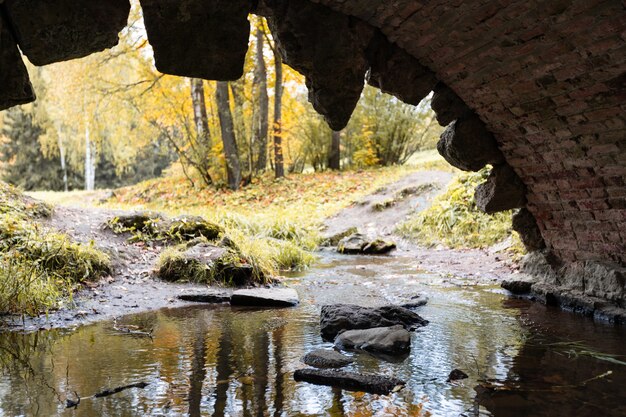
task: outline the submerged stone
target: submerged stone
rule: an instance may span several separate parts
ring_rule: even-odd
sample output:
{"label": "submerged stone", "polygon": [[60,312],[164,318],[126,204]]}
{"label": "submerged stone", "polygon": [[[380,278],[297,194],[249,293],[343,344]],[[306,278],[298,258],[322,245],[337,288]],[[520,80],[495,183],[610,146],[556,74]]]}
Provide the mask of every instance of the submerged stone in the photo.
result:
{"label": "submerged stone", "polygon": [[351,358],[333,350],[318,349],[306,354],[301,360],[306,364],[318,368],[340,368],[348,365],[354,362]]}
{"label": "submerged stone", "polygon": [[235,291],[231,297],[231,305],[240,306],[279,307],[291,307],[299,305],[299,296],[295,289],[287,288],[253,288],[251,289],[244,289]]}
{"label": "submerged stone", "polygon": [[405,386],[406,382],[401,379],[370,374],[363,374],[352,372],[323,369],[316,369],[309,368],[295,370],[294,377],[295,381],[302,381],[318,385],[332,386],[351,391],[361,391],[376,394],[386,395],[399,390]]}
{"label": "submerged stone", "polygon": [[401,325],[387,327],[381,327],[359,330],[348,330],[338,335],[334,342],[337,347],[341,349],[351,349],[362,350],[375,353],[380,353],[390,355],[399,355],[408,353],[410,350],[410,333]]}

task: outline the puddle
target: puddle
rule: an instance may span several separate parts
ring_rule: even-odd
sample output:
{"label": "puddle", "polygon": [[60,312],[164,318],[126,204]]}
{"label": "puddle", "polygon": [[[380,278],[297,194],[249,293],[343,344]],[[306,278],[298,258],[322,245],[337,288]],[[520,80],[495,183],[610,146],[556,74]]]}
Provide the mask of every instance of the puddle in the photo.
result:
{"label": "puddle", "polygon": [[[0,416],[160,416],[253,416],[545,416],[552,415],[585,416],[626,416],[626,366],[619,363],[626,352],[626,330],[525,301],[508,299],[496,285],[464,286],[462,280],[423,273],[411,258],[344,257],[326,254],[316,268],[287,279],[300,292],[302,303],[298,308],[266,310],[210,306],[167,309],[120,318],[116,325],[152,333],[152,338],[142,335],[119,334],[111,321],[80,327],[77,331],[54,330],[28,334],[6,333],[0,335]],[[399,363],[384,362],[365,354],[353,355],[357,361],[346,369],[398,377],[408,381],[405,390],[386,396],[364,394],[294,382],[293,371],[304,366],[299,359],[314,348],[332,348],[319,336],[319,307],[326,303],[352,303],[370,306],[403,301],[420,293],[428,295],[430,302],[417,311],[431,323],[412,335],[411,356]],[[83,398],[76,409],[65,409],[65,400],[91,396],[105,389],[142,381],[150,384],[144,389],[134,388],[103,398]],[[463,369],[470,377],[453,385],[445,381],[453,368]]]}

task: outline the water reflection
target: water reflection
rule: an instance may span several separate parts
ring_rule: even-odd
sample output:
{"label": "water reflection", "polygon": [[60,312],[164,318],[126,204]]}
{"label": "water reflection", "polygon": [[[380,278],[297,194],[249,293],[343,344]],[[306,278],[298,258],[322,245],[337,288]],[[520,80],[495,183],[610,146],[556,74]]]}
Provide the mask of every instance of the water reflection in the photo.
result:
{"label": "water reflection", "polygon": [[[0,336],[0,415],[135,416],[277,416],[442,416],[475,415],[516,416],[571,415],[626,415],[625,375],[623,366],[584,353],[574,357],[562,341],[580,341],[589,351],[622,354],[626,337],[622,328],[599,325],[589,320],[524,302],[508,301],[500,291],[491,287],[470,288],[447,285],[439,278],[416,273],[410,259],[359,259],[371,273],[361,274],[352,257],[343,262],[330,258],[329,264],[294,280],[305,302],[296,309],[263,310],[214,306],[165,310],[122,318],[117,324],[152,332],[152,338],[117,333],[112,322],[93,325],[74,331],[49,331],[26,335],[7,333]],[[381,361],[369,355],[357,355],[349,369],[396,376],[409,382],[404,390],[388,396],[371,395],[295,382],[292,376],[305,352],[321,347],[331,347],[319,337],[319,305],[330,300],[373,305],[407,296],[407,289],[429,292],[431,302],[419,312],[432,323],[413,335],[411,356],[399,363]],[[146,389],[132,389],[104,398],[88,398],[98,391],[144,380],[150,384]],[[465,370],[471,377],[456,386],[445,382],[448,372],[456,367]],[[77,409],[65,409],[65,398],[74,399],[76,394],[83,398]],[[581,383],[610,370],[611,376]]]}

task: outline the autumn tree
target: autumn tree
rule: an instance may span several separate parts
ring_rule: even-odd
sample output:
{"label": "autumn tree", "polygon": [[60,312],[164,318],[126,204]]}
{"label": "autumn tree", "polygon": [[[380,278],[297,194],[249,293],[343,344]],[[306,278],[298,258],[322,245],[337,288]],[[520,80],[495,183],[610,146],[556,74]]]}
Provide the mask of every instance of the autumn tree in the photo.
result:
{"label": "autumn tree", "polygon": [[216,100],[221,131],[221,136],[225,154],[227,175],[229,188],[233,190],[238,189],[241,181],[241,169],[239,159],[239,155],[230,105],[230,100],[228,82],[222,81],[216,81]]}
{"label": "autumn tree", "polygon": [[265,37],[263,19],[259,17],[257,20],[257,25],[255,37],[256,43],[256,52],[255,57],[256,63],[254,73],[254,87],[257,90],[255,96],[256,101],[254,123],[254,133],[253,140],[258,150],[258,155],[256,163],[256,171],[264,171],[267,165],[267,144],[269,112],[269,100],[267,88],[267,71],[264,54]]}

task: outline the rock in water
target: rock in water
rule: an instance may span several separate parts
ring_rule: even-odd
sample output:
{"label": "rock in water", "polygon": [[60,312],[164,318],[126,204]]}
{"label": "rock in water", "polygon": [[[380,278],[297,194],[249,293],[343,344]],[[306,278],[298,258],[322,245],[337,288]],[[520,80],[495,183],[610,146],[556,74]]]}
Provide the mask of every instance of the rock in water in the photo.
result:
{"label": "rock in water", "polygon": [[342,333],[335,339],[335,345],[341,349],[353,349],[362,350],[375,353],[380,353],[390,355],[401,355],[410,352],[410,333],[400,325],[374,328],[359,330],[349,330]]}
{"label": "rock in water", "polygon": [[292,307],[299,304],[299,298],[297,293],[294,289],[286,288],[254,288],[252,289],[244,289],[235,291],[231,297],[231,305],[242,306],[284,307]]}
{"label": "rock in water", "polygon": [[407,330],[427,325],[429,322],[410,310],[399,306],[384,306],[376,308],[346,304],[324,305],[321,310],[320,322],[321,334],[324,339],[334,341],[335,337],[340,333],[347,330],[360,329],[367,329],[379,327],[388,327],[396,325],[400,325]]}
{"label": "rock in water", "polygon": [[453,369],[450,373],[448,377],[447,382],[449,382],[468,378],[468,375],[464,372],[458,369]]}
{"label": "rock in water", "polygon": [[337,250],[339,253],[350,254],[358,254],[363,252],[363,248],[365,248],[369,243],[364,234],[355,233],[340,240],[337,246]]}
{"label": "rock in water", "polygon": [[396,244],[392,242],[381,239],[375,239],[367,244],[362,251],[365,254],[385,254],[395,249],[396,248]]}
{"label": "rock in water", "polygon": [[312,368],[295,370],[294,377],[295,381],[302,381],[318,385],[332,386],[351,391],[361,391],[376,394],[385,395],[398,390],[406,385],[405,381],[395,378],[369,374],[362,374],[351,372],[322,369],[313,369]]}
{"label": "rock in water", "polygon": [[204,303],[222,303],[230,301],[230,295],[223,293],[206,293],[204,294],[182,294],[177,296],[177,298],[183,301],[195,302]]}
{"label": "rock in water", "polygon": [[532,281],[526,280],[521,280],[514,279],[510,280],[502,280],[501,287],[509,291],[514,294],[526,294],[530,293],[533,283]]}
{"label": "rock in water", "polygon": [[400,305],[403,307],[409,309],[417,308],[426,305],[428,302],[428,297],[422,294],[411,297],[410,301]]}
{"label": "rock in water", "polygon": [[395,243],[378,238],[370,241],[365,235],[358,233],[354,233],[340,240],[337,246],[337,252],[345,254],[385,254],[396,248]]}
{"label": "rock in water", "polygon": [[332,350],[317,349],[306,354],[302,359],[305,364],[318,368],[340,368],[348,365],[354,362],[351,358]]}

